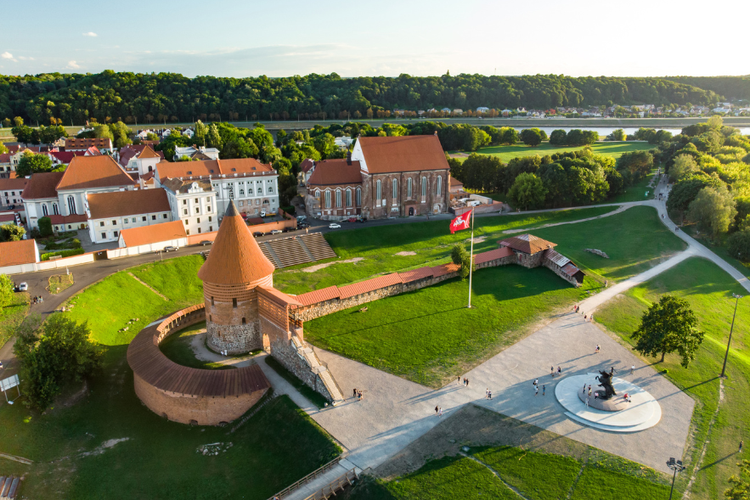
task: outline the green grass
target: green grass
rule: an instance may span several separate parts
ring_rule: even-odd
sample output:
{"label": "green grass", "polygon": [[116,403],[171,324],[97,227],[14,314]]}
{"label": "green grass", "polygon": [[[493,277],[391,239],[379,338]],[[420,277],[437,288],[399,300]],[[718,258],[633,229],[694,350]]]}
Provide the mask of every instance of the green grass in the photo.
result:
{"label": "green grass", "polygon": [[[496,146],[481,148],[476,153],[491,155],[499,157],[504,163],[508,163],[512,158],[538,155],[542,156],[565,152],[580,150],[582,146],[572,147],[561,147],[552,145],[547,142],[545,142],[540,145],[532,148],[523,144],[519,144],[510,146]],[[647,151],[654,148],[654,146],[643,142],[598,142],[592,145],[593,153],[618,158],[624,153],[636,151]],[[456,157],[462,161],[467,157]]]}
{"label": "green grass", "polygon": [[[359,256],[365,260],[355,263],[337,263],[323,269],[310,273],[301,270],[311,265],[301,265],[274,272],[274,286],[287,293],[298,294],[334,285],[341,285],[366,279],[387,272],[403,271],[424,266],[432,266],[449,262],[452,245],[462,242],[468,243],[470,232],[465,231],[449,234],[449,221],[431,221],[396,225],[367,227],[330,233],[324,236],[342,261]],[[486,237],[484,242],[475,244],[475,252],[497,248],[497,240],[501,239],[505,230],[576,220],[597,216],[613,211],[616,206],[573,210],[566,210],[533,214],[478,217],[475,222],[475,238]],[[395,255],[400,252],[414,252],[416,255]]]}
{"label": "green grass", "polygon": [[[648,187],[656,172],[655,168],[650,173],[634,185],[625,188],[624,192],[611,198],[606,202],[611,203],[621,203],[654,199],[654,187]],[[648,196],[645,195],[648,191]]]}
{"label": "green grass", "polygon": [[571,500],[624,500],[628,499],[639,500],[643,499],[654,500],[666,500],[669,495],[669,487],[665,485],[655,484],[643,479],[607,470],[587,467],[583,472],[571,496]]}
{"label": "green grass", "polygon": [[233,369],[234,367],[230,365],[224,365],[220,363],[200,360],[196,358],[195,354],[191,346],[194,336],[203,332],[206,328],[206,323],[203,321],[174,333],[162,341],[159,347],[163,354],[172,361],[181,365],[201,369]]}
{"label": "green grass", "polygon": [[570,457],[545,453],[533,452],[509,446],[490,448],[473,451],[475,457],[495,470],[506,483],[516,488],[525,497],[530,500],[541,500],[566,499],[581,469],[580,461]]}
{"label": "green grass", "polygon": [[584,297],[589,285],[576,289],[546,268],[529,269],[511,265],[479,270],[474,274],[472,308],[467,310],[468,280],[453,279],[419,290],[369,303],[367,312],[359,313],[359,306],[305,322],[306,339],[313,344],[421,384],[438,387],[517,340],[533,322]]}
{"label": "green grass", "polygon": [[[720,498],[727,485],[726,479],[737,471],[736,463],[740,458],[736,452],[738,441],[747,438],[745,422],[750,411],[750,401],[747,397],[750,386],[750,356],[748,352],[750,337],[747,333],[747,327],[750,323],[750,305],[742,298],[739,303],[727,370],[729,378],[723,382],[723,401],[719,403],[719,379],[735,302],[731,293],[746,294],[744,288],[714,264],[701,258],[691,258],[627,293],[599,310],[596,319],[621,337],[624,342],[632,344],[629,334],[637,328],[642,313],[665,292],[687,299],[696,315],[700,329],[706,333],[704,341],[689,369],[681,368],[678,355],[667,355],[665,362],[655,364],[657,369],[666,371],[667,377],[697,401],[693,416],[693,447],[686,453],[685,460],[690,468],[679,478],[683,486],[698,461],[703,445],[707,442],[706,453],[692,489],[691,498],[704,499]],[[709,424],[718,407],[718,414],[713,428],[709,431]]]}
{"label": "green grass", "polygon": [[328,401],[320,394],[305,384],[291,372],[278,362],[275,358],[269,356],[265,358],[266,364],[294,387],[311,402],[319,408],[325,407]]}
{"label": "green grass", "polygon": [[22,322],[29,310],[29,303],[30,297],[28,292],[19,292],[14,294],[10,303],[0,308],[0,347],[2,347],[13,335],[17,326]]}

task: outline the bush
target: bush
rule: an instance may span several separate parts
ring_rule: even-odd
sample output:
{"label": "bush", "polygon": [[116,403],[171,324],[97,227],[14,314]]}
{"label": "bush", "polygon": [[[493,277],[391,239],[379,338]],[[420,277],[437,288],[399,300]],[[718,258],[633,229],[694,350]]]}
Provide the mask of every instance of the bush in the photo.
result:
{"label": "bush", "polygon": [[744,262],[750,261],[750,229],[744,229],[731,234],[727,239],[727,246],[729,254],[733,257]]}
{"label": "bush", "polygon": [[469,276],[470,266],[470,257],[471,257],[469,253],[462,244],[456,244],[453,248],[451,254],[451,258],[453,263],[461,266],[459,273],[460,277],[464,279]]}
{"label": "bush", "polygon": [[53,256],[60,255],[62,258],[71,256],[78,255],[85,253],[84,249],[80,248],[75,249],[64,250],[46,253],[41,255],[41,261],[48,261],[52,255]]}
{"label": "bush", "polygon": [[39,232],[42,237],[48,237],[53,235],[53,232],[51,220],[49,217],[43,217],[38,220]]}
{"label": "bush", "polygon": [[290,206],[284,206],[280,208],[285,212],[290,215],[295,215],[296,211],[296,208],[292,205],[288,205]]}

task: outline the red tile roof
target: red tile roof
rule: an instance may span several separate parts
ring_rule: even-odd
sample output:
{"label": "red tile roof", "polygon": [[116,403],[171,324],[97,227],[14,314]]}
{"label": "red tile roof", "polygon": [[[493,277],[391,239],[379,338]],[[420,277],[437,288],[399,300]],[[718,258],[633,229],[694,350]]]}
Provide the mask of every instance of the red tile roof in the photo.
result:
{"label": "red tile roof", "polygon": [[439,277],[455,272],[459,271],[460,267],[458,264],[450,263],[439,266],[432,267],[433,277]]}
{"label": "red tile roof", "polygon": [[433,135],[419,135],[417,136],[389,137],[360,137],[358,141],[364,155],[367,170],[372,173],[384,173],[433,170],[450,170],[442,147],[437,136]]}
{"label": "red tile roof", "polygon": [[300,163],[299,168],[302,172],[307,173],[315,164],[314,160],[308,158],[304,160]]}
{"label": "red tile roof", "polygon": [[567,275],[572,277],[573,276],[577,273],[579,272],[583,272],[576,266],[571,262],[567,264],[560,270]]}
{"label": "red tile roof", "polygon": [[498,242],[501,246],[505,246],[527,254],[534,254],[547,249],[553,248],[558,245],[556,244],[530,234],[523,234],[523,235],[512,237]]}
{"label": "red tile roof", "polygon": [[67,216],[52,214],[54,215],[49,215],[52,224],[56,225],[65,224],[75,224],[89,221],[85,214],[76,214]]}
{"label": "red tile roof", "polygon": [[36,245],[35,240],[31,239],[7,242],[0,243],[0,267],[11,266],[33,263],[36,263]]}
{"label": "red tile roof", "polygon": [[272,166],[263,164],[252,158],[243,158],[241,159],[213,160],[203,161],[181,162],[169,162],[163,161],[157,164],[156,168],[160,179],[164,179],[168,177],[177,178],[194,177],[192,178],[225,175],[230,178],[236,174],[264,174],[273,173]]}
{"label": "red tile roof", "polygon": [[492,261],[498,259],[508,257],[513,255],[513,252],[507,247],[502,247],[496,249],[485,252],[479,253],[475,255],[474,260],[475,264],[481,264]]}
{"label": "red tile roof", "polygon": [[65,149],[68,150],[74,149],[81,150],[87,150],[91,147],[103,148],[108,149],[112,149],[112,144],[111,139],[107,138],[65,138]]}
{"label": "red tile roof", "polygon": [[105,187],[133,186],[134,181],[114,159],[106,154],[98,156],[77,156],[71,161],[58,185],[56,190],[71,189],[85,189]]}
{"label": "red tile roof", "polygon": [[343,299],[369,292],[390,286],[402,283],[401,279],[398,273],[394,273],[361,282],[339,287],[340,298]]}
{"label": "red tile roof", "polygon": [[296,298],[288,295],[272,287],[258,287],[258,291],[263,294],[267,296],[272,300],[283,305],[300,306],[302,305]]}
{"label": "red tile roof", "polygon": [[126,167],[130,159],[135,156],[137,158],[164,158],[163,152],[156,152],[147,144],[139,144],[137,145],[128,145],[122,148],[121,149],[119,155],[119,163],[124,167]]}
{"label": "red tile roof", "polygon": [[317,162],[315,168],[308,181],[308,185],[313,186],[337,185],[346,184],[362,184],[362,178],[359,161],[352,161],[350,165],[346,159],[334,159]]}
{"label": "red tile roof", "polygon": [[205,282],[215,284],[244,284],[254,282],[273,274],[275,267],[263,253],[232,201],[229,205],[222,221],[208,257],[198,273],[198,277]]}
{"label": "red tile roof", "polygon": [[433,276],[433,271],[431,267],[423,267],[415,270],[403,272],[399,274],[403,283],[407,283],[415,281]]}
{"label": "red tile roof", "polygon": [[0,154],[0,163],[4,163],[3,164],[11,162],[10,161],[11,153],[2,153],[4,154]]}
{"label": "red tile roof", "polygon": [[57,198],[57,193],[56,188],[63,176],[65,172],[50,172],[48,173],[36,173],[32,174],[27,185],[23,192],[22,197],[26,200],[45,198]]}
{"label": "red tile roof", "polygon": [[29,180],[25,178],[0,178],[0,191],[14,190],[18,190],[22,191],[26,186]]}
{"label": "red tile roof", "polygon": [[300,302],[302,306],[306,306],[330,300],[340,298],[340,293],[338,287],[334,285],[329,287],[302,294],[296,296],[295,299]]}
{"label": "red tile roof", "polygon": [[173,221],[164,223],[127,229],[123,229],[120,234],[124,241],[127,247],[134,247],[177,239],[186,238],[186,234],[183,221]]}
{"label": "red tile roof", "polygon": [[102,154],[99,149],[94,146],[90,146],[86,151],[84,156],[97,156],[102,155]]}
{"label": "red tile roof", "polygon": [[167,212],[171,210],[165,189],[143,189],[145,190],[124,191],[88,194],[87,199],[92,219],[96,219],[160,212]]}
{"label": "red tile roof", "polygon": [[69,164],[75,156],[80,156],[75,153],[77,152],[67,151],[60,152],[58,151],[47,153],[54,157],[62,163],[65,164]]}

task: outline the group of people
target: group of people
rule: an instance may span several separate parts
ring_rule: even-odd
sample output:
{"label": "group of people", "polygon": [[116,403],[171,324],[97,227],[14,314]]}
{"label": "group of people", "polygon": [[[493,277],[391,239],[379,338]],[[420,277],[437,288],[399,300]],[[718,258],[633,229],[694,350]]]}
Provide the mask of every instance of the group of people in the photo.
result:
{"label": "group of people", "polygon": [[[538,379],[536,379],[532,382],[535,392],[535,396],[538,396],[539,392],[539,383]],[[544,383],[542,386],[542,395],[545,396],[546,394],[546,386]]]}
{"label": "group of people", "polygon": [[558,377],[559,376],[562,374],[562,370],[560,366],[558,366],[557,371],[555,372],[555,371],[554,366],[551,366],[551,375],[554,379],[555,375],[555,373],[557,373]]}
{"label": "group of people", "polygon": [[457,385],[459,385],[459,386],[463,384],[463,386],[467,387],[469,385],[469,381],[468,379],[464,377],[462,383],[462,379],[459,375],[457,378]]}
{"label": "group of people", "polygon": [[361,401],[363,397],[363,392],[358,390],[359,389],[354,388],[353,391],[353,398],[355,398],[359,401]]}
{"label": "group of people", "polygon": [[32,299],[32,304],[36,304],[41,303],[43,302],[43,298],[40,294],[40,296],[34,296]]}
{"label": "group of people", "polygon": [[[593,313],[591,314],[584,314],[584,321],[593,321]],[[578,305],[574,305],[573,308],[574,312],[577,313],[581,312],[580,310],[580,306]],[[605,288],[608,284],[607,280],[605,281]]]}

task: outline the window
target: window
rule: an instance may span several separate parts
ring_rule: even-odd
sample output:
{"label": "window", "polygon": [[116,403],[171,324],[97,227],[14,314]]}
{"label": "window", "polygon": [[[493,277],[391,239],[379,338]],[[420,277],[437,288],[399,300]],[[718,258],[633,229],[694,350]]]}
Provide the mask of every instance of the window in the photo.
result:
{"label": "window", "polygon": [[350,189],[347,189],[346,192],[346,206],[348,207],[352,206],[352,194]]}
{"label": "window", "polygon": [[341,209],[342,203],[341,191],[337,190],[336,193],[336,207]]}
{"label": "window", "polygon": [[421,195],[422,197],[426,197],[427,189],[427,181],[426,177],[422,177],[421,191]]}
{"label": "window", "polygon": [[210,202],[211,200],[210,196],[209,198],[208,196],[206,199],[207,202]]}
{"label": "window", "polygon": [[199,235],[202,231],[202,230],[199,226],[198,231]]}
{"label": "window", "polygon": [[410,178],[408,178],[407,183],[407,198],[411,198],[412,196],[412,179]]}
{"label": "window", "polygon": [[209,222],[212,222],[212,216],[209,216],[208,219]]}
{"label": "window", "polygon": [[207,206],[207,213],[210,213],[211,211],[211,206]]}
{"label": "window", "polygon": [[112,220],[112,225],[115,226],[117,225],[117,220]]}
{"label": "window", "polygon": [[245,325],[246,323],[246,319],[244,316],[242,319],[242,324]]}
{"label": "window", "polygon": [[190,235],[190,230],[186,230],[186,235]]}
{"label": "window", "polygon": [[269,193],[273,193],[273,187],[269,187],[268,190]]}
{"label": "window", "polygon": [[199,214],[200,212],[200,208],[198,207],[195,208],[195,213]]}
{"label": "window", "polygon": [[104,239],[106,239],[106,232],[102,232],[101,234],[101,238]]}
{"label": "window", "polygon": [[131,221],[133,223],[137,222],[136,221],[136,219],[134,216]]}
{"label": "window", "polygon": [[154,220],[156,220],[156,215],[152,215],[152,220],[156,221]]}
{"label": "window", "polygon": [[438,177],[436,183],[436,194],[437,196],[441,196],[442,192],[442,177]]}
{"label": "window", "polygon": [[105,226],[105,222],[101,221],[100,223],[100,227],[104,227]]}
{"label": "window", "polygon": [[331,208],[331,195],[330,190],[326,190],[325,193],[325,208]]}
{"label": "window", "polygon": [[197,197],[194,201],[196,203],[200,202],[199,201]]}
{"label": "window", "polygon": [[197,218],[197,223],[200,223],[200,218]]}
{"label": "window", "polygon": [[183,211],[184,215],[187,215],[188,213],[188,209],[184,209]]}
{"label": "window", "polygon": [[398,197],[398,183],[396,179],[392,179],[392,197],[395,201]]}
{"label": "window", "polygon": [[378,206],[380,203],[381,198],[382,200],[382,190],[381,181],[379,178],[376,182],[376,199]]}
{"label": "window", "polygon": [[244,196],[245,195],[245,191],[244,189],[240,189],[239,194],[240,192],[240,196]]}
{"label": "window", "polygon": [[164,213],[166,214],[162,214],[162,218],[165,219],[169,218],[168,217],[168,214]]}
{"label": "window", "polygon": [[124,224],[127,225],[128,223],[128,218],[124,218]]}
{"label": "window", "polygon": [[237,308],[237,299],[235,298],[232,299],[233,303],[233,308]]}
{"label": "window", "polygon": [[185,199],[183,199],[183,205],[187,205],[187,200]]}
{"label": "window", "polygon": [[53,209],[53,214],[58,215],[59,215],[59,208],[57,204],[58,203],[53,203],[52,207]]}
{"label": "window", "polygon": [[43,204],[42,206],[42,210],[43,216],[48,216],[48,210],[46,204]]}
{"label": "window", "polygon": [[356,191],[356,204],[357,206],[361,206],[361,188],[357,188]]}
{"label": "window", "polygon": [[212,226],[209,226],[209,232],[212,232],[213,230]]}
{"label": "window", "polygon": [[214,306],[215,304],[214,298],[212,295],[211,300],[211,305]]}
{"label": "window", "polygon": [[185,225],[188,225],[189,219],[185,219],[184,222]]}
{"label": "window", "polygon": [[144,222],[148,219],[147,218],[146,216],[142,216],[142,222]]}
{"label": "window", "polygon": [[75,198],[71,195],[69,196],[68,197],[68,202],[69,214],[72,215],[77,213],[76,211],[76,207]]}
{"label": "window", "polygon": [[118,231],[114,231],[113,233],[115,238],[118,237]]}

